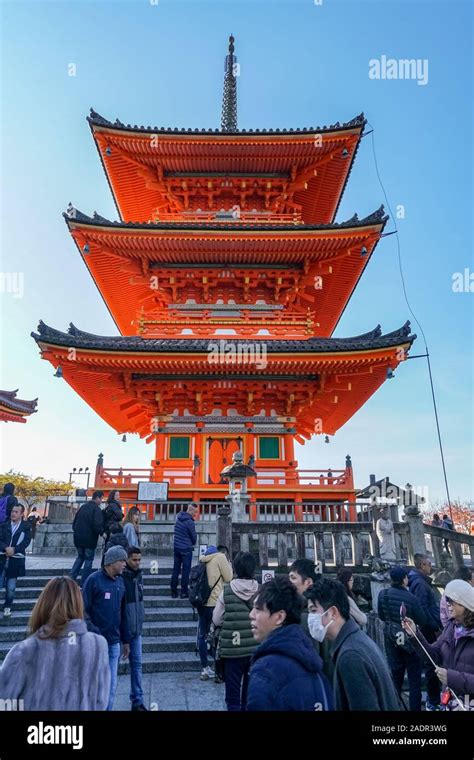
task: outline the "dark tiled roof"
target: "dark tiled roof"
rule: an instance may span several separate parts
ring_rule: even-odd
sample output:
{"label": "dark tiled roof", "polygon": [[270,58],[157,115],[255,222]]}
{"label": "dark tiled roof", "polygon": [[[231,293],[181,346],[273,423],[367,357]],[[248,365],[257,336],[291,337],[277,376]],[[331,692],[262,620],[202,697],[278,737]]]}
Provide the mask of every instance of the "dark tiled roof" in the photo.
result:
{"label": "dark tiled roof", "polygon": [[[60,346],[94,350],[107,350],[129,352],[171,352],[208,353],[210,343],[216,343],[221,340],[236,344],[248,344],[253,341],[230,336],[217,336],[207,339],[171,338],[161,339],[145,338],[137,336],[99,336],[82,331],[71,324],[67,333],[52,328],[40,321],[37,333],[30,333],[37,342],[45,342]],[[353,351],[386,348],[408,342],[412,344],[417,335],[410,335],[410,322],[407,321],[400,329],[382,336],[380,325],[370,332],[350,338],[312,338],[305,340],[266,340],[267,353],[309,353]],[[264,344],[265,337],[258,340]]]}
{"label": "dark tiled roof", "polygon": [[18,388],[17,390],[11,391],[0,390],[0,405],[7,407],[15,411],[28,414],[36,412],[37,403],[38,399],[31,400],[25,400],[17,398]]}
{"label": "dark tiled roof", "polygon": [[102,126],[112,129],[142,132],[147,132],[155,134],[170,134],[175,135],[182,134],[223,135],[221,136],[238,135],[245,136],[250,135],[257,136],[267,135],[317,133],[324,132],[339,131],[357,127],[364,127],[366,123],[365,115],[361,113],[350,121],[341,123],[340,122],[327,126],[307,127],[309,128],[259,129],[238,130],[235,132],[223,132],[219,129],[205,128],[200,129],[184,128],[173,128],[142,126],[126,124],[117,119],[113,122],[106,119],[91,108],[90,114],[87,118],[90,125]]}
{"label": "dark tiled roof", "polygon": [[363,489],[357,492],[357,498],[368,499],[374,496],[377,498],[395,498],[399,498],[401,504],[420,504],[425,502],[425,498],[418,495],[413,490],[405,489],[391,482],[388,476],[370,484]]}
{"label": "dark tiled roof", "polygon": [[234,221],[229,224],[206,222],[164,222],[152,223],[111,221],[95,212],[92,217],[85,214],[69,204],[67,212],[62,213],[67,222],[74,221],[82,224],[106,226],[122,229],[184,229],[188,230],[197,229],[222,230],[247,230],[297,232],[312,230],[333,230],[348,228],[361,227],[378,224],[385,224],[389,218],[385,213],[383,204],[375,211],[360,220],[356,212],[350,219],[343,222],[337,223],[313,225],[298,224],[276,225]]}

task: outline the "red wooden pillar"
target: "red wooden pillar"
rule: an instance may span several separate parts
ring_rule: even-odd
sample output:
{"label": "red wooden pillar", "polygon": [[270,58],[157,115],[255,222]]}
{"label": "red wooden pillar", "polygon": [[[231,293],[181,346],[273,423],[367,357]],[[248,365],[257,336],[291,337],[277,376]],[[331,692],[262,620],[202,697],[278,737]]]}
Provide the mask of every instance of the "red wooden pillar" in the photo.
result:
{"label": "red wooden pillar", "polygon": [[295,494],[294,514],[294,518],[295,522],[303,522],[303,507],[301,503],[301,494]]}
{"label": "red wooden pillar", "polygon": [[163,468],[165,456],[165,451],[166,441],[167,435],[161,432],[156,435],[155,454],[155,461],[152,463],[153,467],[153,477],[159,479],[163,476]]}
{"label": "red wooden pillar", "polygon": [[[286,469],[286,481],[288,485],[297,485],[298,481],[298,476],[296,468],[296,463],[294,459],[294,436],[290,433],[285,433],[283,437],[284,455],[285,464],[284,465]],[[286,425],[287,429],[290,426]]]}

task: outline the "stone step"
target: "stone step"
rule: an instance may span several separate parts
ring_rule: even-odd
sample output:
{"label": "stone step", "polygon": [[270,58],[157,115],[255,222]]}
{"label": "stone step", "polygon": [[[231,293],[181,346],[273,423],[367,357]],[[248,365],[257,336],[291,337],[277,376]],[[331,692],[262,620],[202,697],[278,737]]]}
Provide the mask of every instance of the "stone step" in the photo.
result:
{"label": "stone step", "polygon": [[[160,648],[155,651],[147,651],[147,647],[145,644],[142,659],[142,668],[144,673],[182,671],[200,671],[201,667],[199,657],[195,654],[194,645],[190,642],[176,642],[170,647],[171,651],[164,650]],[[122,675],[130,672],[129,662],[121,661],[119,665],[119,674]],[[2,662],[11,647],[7,647],[5,651],[2,646],[0,650],[0,662]],[[161,642],[155,642],[155,647],[161,647]],[[165,641],[162,646],[166,646]]]}
{"label": "stone step", "polygon": [[[143,663],[142,668],[144,673],[163,672],[201,671],[200,659],[194,653],[188,652],[180,652],[176,653],[168,652],[160,653],[143,653]],[[129,673],[129,666],[128,662],[121,662],[119,665],[119,674],[121,675]]]}
{"label": "stone step", "polygon": [[[144,598],[145,608],[150,609],[158,608],[163,609],[169,608],[172,609],[182,609],[190,611],[192,609],[188,600],[186,599],[172,599],[171,597],[151,596],[146,595]],[[23,611],[28,610],[31,612],[36,602],[39,595],[31,598],[22,598],[17,595],[13,603],[12,610],[13,614],[17,611]]]}
{"label": "stone step", "polygon": [[[172,601],[170,588],[166,586],[161,587],[152,585],[144,585],[144,593],[147,598],[155,598],[159,597],[165,599],[169,599],[170,603]],[[15,595],[15,599],[31,599],[36,600],[44,588],[40,586],[32,586],[22,587],[18,584]],[[182,600],[178,598],[178,601],[183,601],[189,605],[189,601],[186,599]],[[3,595],[0,591],[0,598],[3,599]]]}
{"label": "stone step", "polygon": [[[145,620],[150,622],[155,621],[171,622],[172,621],[193,621],[193,614],[191,608],[187,609],[163,609],[163,611],[145,611]],[[13,612],[11,617],[6,618],[0,613],[0,636],[3,627],[13,623],[26,625],[31,611],[20,611],[18,612]]]}
{"label": "stone step", "polygon": [[[28,558],[27,560],[27,575],[23,578],[18,580],[24,581],[32,577],[42,577],[49,578],[69,574],[73,564],[73,558],[66,568],[66,566],[59,568],[28,568]],[[164,575],[171,576],[171,567],[160,567],[159,565],[157,573],[151,573],[149,568],[147,567],[142,568],[144,576],[148,576],[152,577],[157,575],[160,576]],[[94,562],[94,570],[99,568],[101,556],[99,559],[96,555]]]}
{"label": "stone step", "polygon": [[[143,628],[143,669],[144,673],[179,671],[200,671],[199,659],[196,654],[197,616],[193,611],[187,599],[172,599],[170,593],[171,571],[170,567],[160,568],[159,573],[151,573],[147,567],[143,569],[145,613],[145,620]],[[18,579],[16,595],[11,617],[5,619],[0,611],[0,663],[4,659],[9,650],[15,643],[24,639],[27,634],[27,624],[33,607],[46,583],[53,577],[68,574],[72,565],[72,560],[70,566],[61,568],[27,570],[27,576]],[[119,668],[121,674],[129,672],[129,664],[121,661]],[[0,597],[3,603],[4,594],[0,592]]]}
{"label": "stone step", "polygon": [[[167,621],[163,622],[153,621],[145,621],[142,633],[144,639],[147,637],[174,637],[179,636],[190,637],[192,641],[196,641],[197,629],[197,621]],[[8,619],[10,623],[5,625],[0,628],[0,642],[14,642],[24,640],[26,633],[26,621],[19,625],[15,615]]]}
{"label": "stone step", "polygon": [[[179,652],[188,652],[195,653],[196,645],[196,637],[190,636],[166,636],[144,637],[142,646],[144,653]],[[11,648],[15,645],[16,641],[2,641],[0,644],[0,662],[4,659]]]}
{"label": "stone step", "polygon": [[[43,588],[50,579],[59,575],[68,574],[66,573],[61,573],[46,575],[43,570],[41,575],[27,576],[18,579],[16,588],[39,587]],[[171,580],[171,573],[153,574],[146,572],[143,575],[143,581],[145,586],[152,586],[170,588]],[[80,575],[78,579],[80,581]]]}

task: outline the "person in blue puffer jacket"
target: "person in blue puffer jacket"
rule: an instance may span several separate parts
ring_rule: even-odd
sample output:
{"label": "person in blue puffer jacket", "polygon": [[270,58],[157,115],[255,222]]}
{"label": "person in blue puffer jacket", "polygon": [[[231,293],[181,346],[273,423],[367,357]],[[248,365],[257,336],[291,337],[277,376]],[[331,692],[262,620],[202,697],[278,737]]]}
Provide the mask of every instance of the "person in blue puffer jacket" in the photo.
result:
{"label": "person in blue puffer jacket", "polygon": [[[409,590],[417,599],[425,614],[425,623],[420,627],[424,636],[430,644],[434,643],[442,629],[440,614],[440,607],[441,595],[433,586],[431,577],[432,569],[431,562],[427,555],[417,552],[414,556],[415,569],[410,570],[408,576]],[[430,662],[425,662],[425,672],[427,696],[426,709],[431,711],[439,709],[440,701],[440,684],[433,666]]]}
{"label": "person in blue puffer jacket", "polygon": [[323,662],[313,647],[310,639],[300,625],[303,599],[287,576],[278,576],[262,586],[253,603],[250,618],[253,636],[260,644],[252,656],[246,707],[246,711],[327,711],[333,709],[332,689],[323,671]]}
{"label": "person in blue puffer jacket", "polygon": [[177,593],[179,576],[182,570],[181,585],[181,598],[188,598],[188,584],[192,561],[192,552],[197,540],[196,529],[194,523],[194,517],[198,509],[194,504],[184,505],[176,518],[174,533],[174,562],[171,580],[171,594],[172,598],[177,598],[178,592]]}

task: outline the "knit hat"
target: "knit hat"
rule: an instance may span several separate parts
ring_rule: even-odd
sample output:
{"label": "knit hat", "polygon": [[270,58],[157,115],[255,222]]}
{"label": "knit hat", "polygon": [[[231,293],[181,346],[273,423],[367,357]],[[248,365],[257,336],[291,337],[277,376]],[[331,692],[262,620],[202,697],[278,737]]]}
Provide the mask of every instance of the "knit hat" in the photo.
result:
{"label": "knit hat", "polygon": [[407,568],[402,566],[393,566],[390,570],[390,578],[394,584],[401,585],[403,580],[405,576],[407,576],[408,572]]}
{"label": "knit hat", "polygon": [[456,578],[448,583],[445,588],[445,596],[464,607],[474,613],[474,588],[470,583]]}
{"label": "knit hat", "polygon": [[104,561],[104,566],[112,564],[118,561],[122,560],[126,561],[128,557],[127,553],[123,547],[119,546],[114,546],[109,548],[105,554]]}

